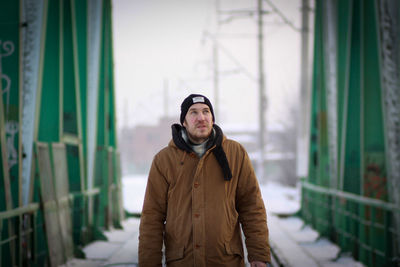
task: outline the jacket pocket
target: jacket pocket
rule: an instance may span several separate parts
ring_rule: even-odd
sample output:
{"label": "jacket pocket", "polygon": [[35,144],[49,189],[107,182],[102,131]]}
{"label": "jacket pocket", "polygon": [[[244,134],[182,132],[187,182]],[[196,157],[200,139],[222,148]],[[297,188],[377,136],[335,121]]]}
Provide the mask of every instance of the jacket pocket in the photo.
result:
{"label": "jacket pocket", "polygon": [[184,246],[176,248],[170,249],[169,248],[166,252],[166,262],[169,262],[179,260],[183,258],[184,256]]}
{"label": "jacket pocket", "polygon": [[226,254],[231,255],[237,255],[243,258],[243,251],[241,247],[242,246],[234,245],[236,244],[225,243],[225,250]]}

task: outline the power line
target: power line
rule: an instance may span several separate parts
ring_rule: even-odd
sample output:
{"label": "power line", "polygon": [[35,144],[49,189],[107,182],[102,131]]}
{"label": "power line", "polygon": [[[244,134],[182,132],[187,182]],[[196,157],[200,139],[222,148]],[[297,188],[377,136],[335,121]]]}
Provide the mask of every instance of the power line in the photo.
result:
{"label": "power line", "polygon": [[[218,13],[222,14],[229,15],[228,17],[223,20],[219,21],[219,23],[223,24],[231,22],[234,19],[242,17],[249,17],[253,16],[257,14],[257,10],[247,9],[241,9],[237,10],[218,10]],[[271,0],[264,0],[272,9],[272,11],[278,15],[284,22],[286,24],[292,28],[294,30],[301,33],[301,29],[295,26],[275,5]],[[263,11],[262,9],[261,14],[268,14],[272,13],[272,12],[264,10]]]}
{"label": "power line", "polygon": [[301,32],[301,29],[295,26],[280,10],[273,4],[271,0],[263,0],[268,3],[268,4],[276,14],[282,18],[284,22],[294,30],[298,32]]}
{"label": "power line", "polygon": [[241,70],[250,80],[254,82],[257,81],[256,77],[249,71],[248,71],[246,67],[237,60],[230,52],[230,51],[218,42],[218,46],[220,47],[221,51],[225,53],[226,56],[228,56],[228,58],[238,66]]}
{"label": "power line", "polygon": [[203,32],[204,36],[205,36],[210,38],[217,43],[219,49],[236,65],[250,80],[254,82],[257,81],[257,78],[242,64],[236,59],[230,51],[217,40],[215,35],[212,34],[207,31],[205,31]]}

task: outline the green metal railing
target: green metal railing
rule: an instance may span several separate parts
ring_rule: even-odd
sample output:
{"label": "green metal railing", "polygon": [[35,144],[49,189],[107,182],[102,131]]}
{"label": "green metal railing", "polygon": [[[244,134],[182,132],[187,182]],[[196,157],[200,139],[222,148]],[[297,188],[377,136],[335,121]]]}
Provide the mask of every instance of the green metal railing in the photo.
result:
{"label": "green metal railing", "polygon": [[24,207],[18,208],[8,211],[0,212],[0,263],[4,266],[8,266],[4,264],[13,264],[10,266],[26,266],[27,261],[34,263],[39,263],[41,258],[47,254],[46,250],[40,250],[40,248],[37,244],[37,229],[44,226],[42,224],[38,224],[38,220],[39,203],[32,203]]}
{"label": "green metal railing", "polygon": [[[32,203],[27,206],[0,213],[0,266],[43,266],[47,261],[49,254],[46,242],[43,239],[45,234],[43,212],[43,207],[38,203]],[[59,199],[53,203],[45,203],[50,209],[57,211],[59,206],[68,203],[72,206],[70,211],[72,222],[76,222],[73,227],[74,243],[78,245],[87,243],[93,240],[107,240],[102,232],[104,229],[104,222],[95,221],[90,227],[82,227],[80,220],[82,216],[86,216],[88,212],[86,205],[82,205],[82,201],[88,203],[89,198],[96,199],[95,204],[92,208],[96,218],[103,213],[99,200],[101,191],[98,187],[83,193],[73,193],[69,194],[68,198]],[[75,246],[74,253],[76,257],[85,257],[84,253]],[[119,222],[115,225],[110,225],[106,227],[119,227]]]}
{"label": "green metal railing", "polygon": [[365,197],[342,191],[319,186],[303,181],[302,184],[302,204],[301,215],[307,224],[311,225],[323,235],[329,238],[340,245],[343,252],[350,251],[352,255],[361,260],[369,266],[395,266],[398,261],[396,254],[395,245],[400,237],[397,232],[393,224],[393,218],[395,213],[400,214],[400,208],[393,204],[379,200]]}

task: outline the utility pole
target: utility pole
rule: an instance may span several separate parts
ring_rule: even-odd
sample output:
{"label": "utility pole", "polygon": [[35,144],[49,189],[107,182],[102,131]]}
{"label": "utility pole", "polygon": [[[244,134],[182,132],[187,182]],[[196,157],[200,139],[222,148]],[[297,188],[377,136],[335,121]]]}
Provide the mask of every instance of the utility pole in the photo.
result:
{"label": "utility pole", "polygon": [[219,101],[219,90],[218,63],[218,45],[216,40],[214,38],[213,45],[213,81],[214,91],[215,113],[216,118],[219,118],[219,106],[220,108]]}
{"label": "utility pole", "polygon": [[[257,176],[260,181],[264,181],[265,146],[266,124],[267,96],[266,96],[264,66],[264,45],[263,22],[263,15],[268,13],[263,10],[262,0],[257,0],[257,11],[240,10],[228,11],[223,12],[227,14],[233,15],[237,14],[243,16],[243,14],[250,15],[257,14],[257,35],[258,57],[258,80],[259,94],[258,98],[259,102],[259,129],[258,136],[259,156],[257,162]],[[214,67],[214,87],[216,91],[216,105],[218,108],[218,91],[218,80],[216,70]],[[217,59],[216,52],[214,52],[214,66],[218,65]],[[216,0],[217,13],[220,13],[218,6],[219,0]],[[215,46],[213,51],[217,51]],[[226,20],[230,22],[230,19]]]}
{"label": "utility pole", "polygon": [[265,148],[265,141],[264,143],[266,125],[265,114],[267,101],[265,93],[264,65],[264,51],[263,47],[264,43],[263,26],[263,17],[262,0],[257,0],[257,8],[258,42],[258,61],[259,95],[259,155],[259,159],[257,171],[259,180],[263,182],[264,176]]}
{"label": "utility pole", "polygon": [[163,98],[164,106],[164,115],[165,117],[169,117],[168,111],[169,113],[169,108],[168,104],[169,102],[168,85],[168,79],[165,78],[164,81],[164,100]]}
{"label": "utility pole", "polygon": [[216,16],[217,30],[216,32],[212,39],[213,39],[213,78],[214,96],[215,110],[214,110],[216,118],[220,118],[220,114],[219,110],[220,106],[219,99],[219,85],[218,60],[218,41],[217,41],[219,29],[219,0],[215,0]]}
{"label": "utility pole", "polygon": [[122,129],[125,129],[129,128],[129,118],[128,103],[128,99],[126,98],[124,99],[123,116],[123,121],[121,127],[122,125]]}
{"label": "utility pole", "polygon": [[307,175],[308,159],[309,158],[303,155],[307,155],[309,123],[309,118],[310,104],[309,100],[310,90],[309,86],[310,84],[310,79],[309,75],[310,71],[309,58],[309,19],[310,5],[309,0],[302,0],[302,5],[301,9],[302,15],[301,38],[301,45],[300,86],[300,93],[298,107],[300,112],[299,113],[297,132],[298,130],[297,143],[297,175],[300,177]]}

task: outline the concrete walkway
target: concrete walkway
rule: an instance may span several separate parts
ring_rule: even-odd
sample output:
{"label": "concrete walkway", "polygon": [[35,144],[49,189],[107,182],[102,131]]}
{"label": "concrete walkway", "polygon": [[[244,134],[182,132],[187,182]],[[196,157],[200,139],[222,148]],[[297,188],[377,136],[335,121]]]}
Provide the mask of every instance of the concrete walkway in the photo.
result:
{"label": "concrete walkway", "polygon": [[63,267],[95,267],[99,266],[136,267],[138,260],[138,239],[139,219],[135,218],[130,218],[122,222],[123,230],[116,229],[104,233],[108,240],[109,241],[96,241],[84,247],[83,251],[86,255],[86,259],[73,259],[67,262]]}
{"label": "concrete walkway", "polygon": [[282,264],[277,266],[304,267],[362,267],[363,265],[355,260],[348,254],[341,254],[339,247],[327,239],[319,237],[318,233],[310,227],[305,225],[301,219],[296,217],[280,218],[276,216],[270,215],[268,219],[268,222],[270,234],[270,242],[272,250],[280,264]]}
{"label": "concrete walkway", "polygon": [[[304,225],[302,221],[298,218],[293,217],[285,218],[280,218],[272,214],[268,214],[268,223],[270,231],[270,241],[273,252],[278,261],[273,266],[302,267],[359,267],[364,266],[355,261],[349,256],[344,256],[339,254],[340,251],[338,247],[329,241],[323,238],[319,238],[318,233],[309,227]],[[83,250],[86,255],[86,259],[72,259],[62,267],[72,267],[123,266],[136,267],[138,260],[138,235],[139,219],[135,218],[129,218],[123,222],[123,230],[115,230],[104,232],[109,241],[96,241],[86,246]]]}

